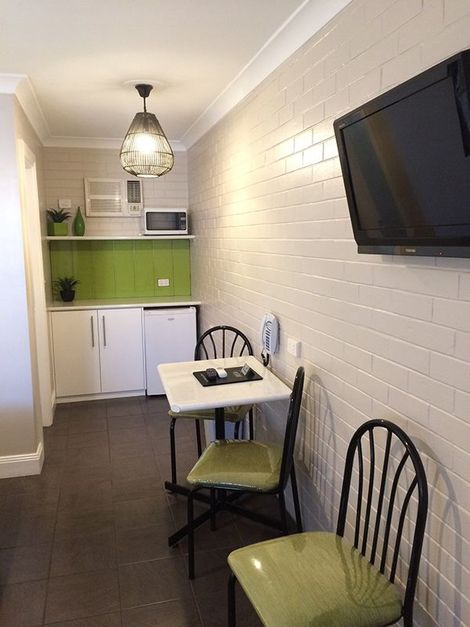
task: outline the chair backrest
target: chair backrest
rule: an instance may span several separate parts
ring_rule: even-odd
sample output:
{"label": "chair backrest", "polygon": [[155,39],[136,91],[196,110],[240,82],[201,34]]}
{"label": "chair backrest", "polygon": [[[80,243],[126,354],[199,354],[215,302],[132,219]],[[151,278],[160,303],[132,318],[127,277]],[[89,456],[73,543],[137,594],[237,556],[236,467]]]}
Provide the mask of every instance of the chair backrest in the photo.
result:
{"label": "chair backrest", "polygon": [[285,488],[286,486],[292,469],[295,444],[301,404],[303,391],[305,372],[303,367],[298,367],[290,397],[284,440],[280,474],[279,488]]}
{"label": "chair backrest", "polygon": [[223,325],[219,325],[209,329],[199,338],[195,348],[195,360],[211,359],[229,357],[236,357],[246,355],[253,355],[253,350],[250,342],[244,333],[231,326]]}
{"label": "chair backrest", "polygon": [[[354,531],[354,546],[393,583],[397,573],[401,548],[407,548],[408,557],[408,571],[406,575],[406,563],[401,559],[400,579],[406,583],[403,610],[404,626],[412,625],[413,604],[426,522],[428,502],[428,491],[425,471],[417,449],[409,437],[400,427],[389,421],[377,419],[366,422],[354,433],[347,451],[337,528],[337,535],[344,536],[346,524],[351,524]],[[401,547],[405,521],[411,538],[404,541],[405,547]],[[353,476],[355,486],[351,489]]]}

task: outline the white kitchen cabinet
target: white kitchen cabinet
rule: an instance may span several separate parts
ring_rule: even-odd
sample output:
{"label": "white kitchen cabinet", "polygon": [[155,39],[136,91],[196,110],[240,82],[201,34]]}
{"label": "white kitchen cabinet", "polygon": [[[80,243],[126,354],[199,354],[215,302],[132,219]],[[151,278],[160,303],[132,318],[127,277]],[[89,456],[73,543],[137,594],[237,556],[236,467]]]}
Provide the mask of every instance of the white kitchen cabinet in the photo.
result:
{"label": "white kitchen cabinet", "polygon": [[145,389],[142,320],[142,308],[123,308],[121,309],[106,309],[51,312],[56,394],[57,398],[104,393],[123,392]]}
{"label": "white kitchen cabinet", "polygon": [[59,397],[99,393],[101,389],[98,326],[98,316],[96,310],[82,310],[78,311],[56,312],[51,313],[56,394]]}

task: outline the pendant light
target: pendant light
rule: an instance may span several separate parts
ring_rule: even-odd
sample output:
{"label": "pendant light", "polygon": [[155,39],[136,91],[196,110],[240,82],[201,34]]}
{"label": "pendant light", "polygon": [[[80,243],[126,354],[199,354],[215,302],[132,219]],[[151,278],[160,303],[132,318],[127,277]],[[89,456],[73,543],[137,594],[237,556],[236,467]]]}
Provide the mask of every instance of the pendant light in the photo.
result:
{"label": "pendant light", "polygon": [[164,175],[172,169],[174,162],[174,156],[170,145],[155,115],[146,111],[146,100],[154,86],[148,84],[138,84],[134,86],[144,101],[144,111],[136,114],[129,128],[121,146],[120,157],[122,167],[128,172],[139,177],[158,177]]}

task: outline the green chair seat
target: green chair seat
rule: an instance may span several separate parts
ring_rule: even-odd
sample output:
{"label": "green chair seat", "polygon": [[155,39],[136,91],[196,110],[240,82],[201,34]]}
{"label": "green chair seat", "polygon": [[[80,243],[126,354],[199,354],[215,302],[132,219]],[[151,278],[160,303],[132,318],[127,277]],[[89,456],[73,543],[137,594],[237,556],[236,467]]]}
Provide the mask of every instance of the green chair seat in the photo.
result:
{"label": "green chair seat", "polygon": [[402,614],[402,602],[398,589],[346,541],[335,534],[323,532],[308,532],[263,542],[236,550],[229,555],[228,561],[233,572],[258,614],[264,625],[270,627],[361,627],[382,627],[398,621]]}
{"label": "green chair seat", "polygon": [[245,489],[264,492],[274,489],[279,485],[282,451],[281,447],[248,440],[222,440],[210,443],[201,456],[187,477],[187,481],[193,485],[233,489]]}
{"label": "green chair seat", "polygon": [[[215,410],[208,410],[197,410],[179,413],[169,410],[168,414],[173,418],[181,419],[204,420],[215,420]],[[238,422],[244,419],[246,415],[252,407],[252,405],[244,405],[240,406],[226,407],[224,413],[225,422]]]}

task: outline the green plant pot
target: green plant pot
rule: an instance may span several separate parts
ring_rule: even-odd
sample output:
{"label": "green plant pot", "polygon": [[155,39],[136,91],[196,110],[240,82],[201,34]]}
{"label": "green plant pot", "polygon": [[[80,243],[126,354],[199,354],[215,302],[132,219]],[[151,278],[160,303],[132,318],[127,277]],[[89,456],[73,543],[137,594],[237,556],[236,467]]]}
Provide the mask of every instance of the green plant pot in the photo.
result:
{"label": "green plant pot", "polygon": [[68,236],[68,225],[66,222],[56,223],[52,222],[48,222],[47,229],[48,235],[53,236]]}

